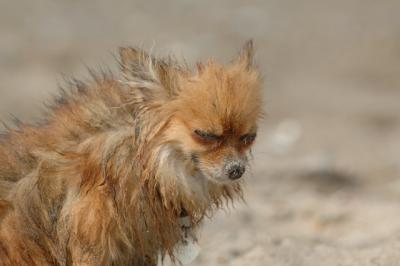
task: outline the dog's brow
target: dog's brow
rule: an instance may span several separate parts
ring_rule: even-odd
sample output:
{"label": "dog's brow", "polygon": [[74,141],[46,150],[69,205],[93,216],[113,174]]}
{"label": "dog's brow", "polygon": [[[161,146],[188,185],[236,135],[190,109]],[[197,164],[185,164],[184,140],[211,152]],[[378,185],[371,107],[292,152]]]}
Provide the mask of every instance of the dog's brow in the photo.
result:
{"label": "dog's brow", "polygon": [[195,132],[194,133],[200,137],[206,140],[217,141],[222,139],[224,137],[221,135],[219,135],[209,132],[197,129],[193,131]]}

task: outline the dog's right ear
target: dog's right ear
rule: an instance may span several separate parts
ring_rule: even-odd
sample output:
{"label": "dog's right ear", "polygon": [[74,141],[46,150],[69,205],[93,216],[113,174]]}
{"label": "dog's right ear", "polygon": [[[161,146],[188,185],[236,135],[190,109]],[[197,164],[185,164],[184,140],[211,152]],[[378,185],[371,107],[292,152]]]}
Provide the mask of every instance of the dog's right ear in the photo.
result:
{"label": "dog's right ear", "polygon": [[121,70],[124,76],[128,82],[132,82],[138,85],[151,85],[151,83],[159,83],[158,66],[156,60],[154,59],[144,51],[130,47],[125,48],[119,48]]}
{"label": "dog's right ear", "polygon": [[131,62],[137,61],[139,58],[139,51],[133,48],[129,47],[120,47],[119,49],[120,63],[121,69],[124,75],[128,75],[132,66]]}
{"label": "dog's right ear", "polygon": [[121,70],[126,80],[126,83],[131,86],[140,89],[145,94],[152,94],[168,96],[176,94],[178,90],[178,77],[182,74],[181,70],[177,68],[173,60],[170,58],[166,60],[157,60],[150,55],[143,51],[135,48],[128,47],[128,48],[119,48]]}

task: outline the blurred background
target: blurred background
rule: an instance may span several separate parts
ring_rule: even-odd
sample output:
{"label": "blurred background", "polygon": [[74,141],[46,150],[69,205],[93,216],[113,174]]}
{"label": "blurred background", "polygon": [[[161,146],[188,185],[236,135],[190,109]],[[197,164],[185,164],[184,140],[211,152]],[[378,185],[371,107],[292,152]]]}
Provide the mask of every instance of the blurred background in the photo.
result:
{"label": "blurred background", "polygon": [[257,60],[265,79],[265,118],[261,124],[254,155],[253,167],[248,179],[246,191],[247,204],[237,204],[233,210],[219,213],[212,222],[206,221],[201,238],[202,253],[193,265],[272,265],[276,266],[349,265],[399,265],[400,255],[400,0],[337,0],[333,1],[303,0],[268,0],[250,1],[222,0],[131,1],[23,0],[10,1],[2,0],[0,4],[0,120],[11,121],[14,116],[24,121],[33,121],[39,118],[43,103],[54,95],[63,75],[87,79],[86,67],[116,66],[113,56],[120,46],[130,45],[151,48],[161,54],[172,52],[192,63],[199,59],[213,57],[224,62],[230,62],[246,39],[253,38],[257,49]]}

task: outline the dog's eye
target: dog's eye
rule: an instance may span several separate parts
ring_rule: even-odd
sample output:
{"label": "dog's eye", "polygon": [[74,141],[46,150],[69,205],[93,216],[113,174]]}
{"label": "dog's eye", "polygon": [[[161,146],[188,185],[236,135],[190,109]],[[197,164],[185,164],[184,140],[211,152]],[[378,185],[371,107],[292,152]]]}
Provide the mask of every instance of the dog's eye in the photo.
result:
{"label": "dog's eye", "polygon": [[217,135],[200,130],[196,130],[198,129],[194,130],[194,133],[203,140],[208,141],[218,141],[222,140],[223,136]]}
{"label": "dog's eye", "polygon": [[244,143],[245,144],[252,144],[250,143],[254,142],[255,138],[256,138],[256,134],[246,134],[240,137],[240,141]]}

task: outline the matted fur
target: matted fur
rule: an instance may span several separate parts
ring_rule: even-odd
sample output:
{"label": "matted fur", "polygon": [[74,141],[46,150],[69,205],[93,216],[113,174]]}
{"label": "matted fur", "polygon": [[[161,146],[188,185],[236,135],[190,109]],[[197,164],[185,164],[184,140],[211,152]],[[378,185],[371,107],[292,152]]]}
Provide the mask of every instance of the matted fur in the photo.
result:
{"label": "matted fur", "polygon": [[[227,67],[210,61],[206,64],[199,63],[195,73],[171,59],[155,59],[143,52],[132,48],[120,49],[122,78],[118,78],[111,74],[94,75],[94,81],[89,83],[73,81],[51,108],[47,122],[36,126],[22,124],[16,129],[10,130],[0,141],[0,265],[155,265],[159,253],[173,256],[174,247],[182,238],[182,231],[179,219],[183,212],[190,217],[194,232],[205,215],[209,215],[226,202],[242,196],[241,181],[221,184],[205,178],[184,150],[188,147],[195,146],[199,149],[204,146],[193,140],[191,124],[207,120],[224,132],[240,132],[254,128],[261,111],[260,79],[257,69],[251,64],[252,43],[248,42],[237,60]],[[217,162],[223,153],[233,152],[227,148],[219,147],[205,157],[204,162]],[[239,152],[247,152],[249,147],[240,146]],[[212,115],[207,106],[215,109]]]}

